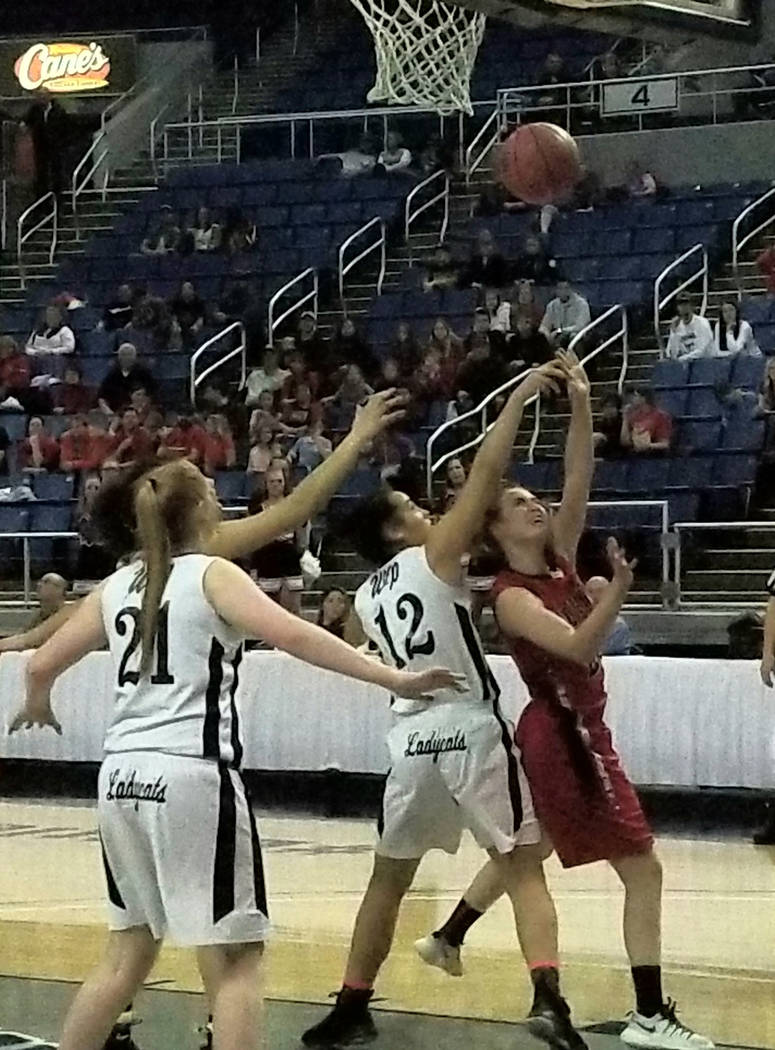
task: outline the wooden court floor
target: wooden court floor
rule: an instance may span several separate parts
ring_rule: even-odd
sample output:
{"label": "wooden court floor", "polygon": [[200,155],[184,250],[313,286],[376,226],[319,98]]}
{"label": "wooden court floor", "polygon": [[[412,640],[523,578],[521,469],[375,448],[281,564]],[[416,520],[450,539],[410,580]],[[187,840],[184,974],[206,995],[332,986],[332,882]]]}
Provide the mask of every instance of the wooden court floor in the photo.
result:
{"label": "wooden court floor", "polygon": [[[664,955],[667,993],[678,1000],[682,1018],[720,1043],[775,1048],[775,851],[736,840],[664,838],[658,843],[665,869]],[[103,881],[92,806],[12,802],[0,802],[0,834],[3,862],[0,866],[0,975],[78,981],[100,954],[103,937]],[[267,954],[266,995],[279,1000],[324,1003],[340,981],[352,923],[370,871],[374,829],[369,821],[270,816],[259,819],[274,934]],[[424,967],[414,955],[411,942],[440,923],[481,863],[482,854],[469,839],[455,858],[437,852],[426,857],[402,912],[395,948],[377,987],[382,1006],[391,1010],[499,1021],[521,1020],[529,1006],[529,984],[517,950],[509,905],[503,900],[470,931],[465,950],[466,975],[458,981]],[[620,934],[622,895],[616,879],[603,864],[565,872],[552,859],[547,867],[559,912],[566,992],[580,1023],[620,1019],[631,1006],[628,975]],[[196,992],[200,986],[189,952],[165,948],[152,978],[169,990]]]}

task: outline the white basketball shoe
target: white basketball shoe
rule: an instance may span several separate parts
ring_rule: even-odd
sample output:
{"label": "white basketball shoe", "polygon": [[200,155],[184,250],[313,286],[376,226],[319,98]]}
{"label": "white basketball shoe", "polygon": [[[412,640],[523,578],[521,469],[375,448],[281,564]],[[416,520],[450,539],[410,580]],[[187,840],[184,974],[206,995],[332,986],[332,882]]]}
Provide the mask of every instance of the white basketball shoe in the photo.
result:
{"label": "white basketball shoe", "polygon": [[442,970],[451,976],[458,977],[463,975],[460,947],[448,944],[444,939],[434,934],[430,934],[416,941],[414,947],[421,959],[427,964]]}
{"label": "white basketball shoe", "polygon": [[628,1017],[628,1023],[621,1035],[622,1041],[629,1046],[651,1050],[714,1050],[714,1044],[710,1039],[695,1032],[680,1022],[676,1015],[676,1004],[669,999],[661,1012],[651,1017],[646,1017],[634,1011]]}

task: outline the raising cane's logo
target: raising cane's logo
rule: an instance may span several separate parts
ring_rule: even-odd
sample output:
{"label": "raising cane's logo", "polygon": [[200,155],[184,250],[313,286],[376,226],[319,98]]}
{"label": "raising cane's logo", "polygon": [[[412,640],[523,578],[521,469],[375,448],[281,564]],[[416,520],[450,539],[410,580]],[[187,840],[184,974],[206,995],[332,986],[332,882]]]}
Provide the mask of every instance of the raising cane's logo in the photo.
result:
{"label": "raising cane's logo", "polygon": [[42,88],[58,93],[71,93],[108,87],[111,67],[109,58],[104,52],[101,45],[94,42],[82,43],[35,43],[16,60],[14,67],[15,76],[23,89],[31,91]]}

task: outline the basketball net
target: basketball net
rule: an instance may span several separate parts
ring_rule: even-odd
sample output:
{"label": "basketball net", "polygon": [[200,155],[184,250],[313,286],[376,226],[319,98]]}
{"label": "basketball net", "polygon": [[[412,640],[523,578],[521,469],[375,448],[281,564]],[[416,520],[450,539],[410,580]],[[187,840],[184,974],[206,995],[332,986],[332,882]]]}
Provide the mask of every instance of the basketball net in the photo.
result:
{"label": "basketball net", "polygon": [[375,84],[366,96],[369,102],[387,102],[391,104],[427,106],[444,115],[460,110],[472,115],[470,96],[470,77],[484,31],[486,15],[440,0],[351,0],[366,22],[374,38],[377,69]]}

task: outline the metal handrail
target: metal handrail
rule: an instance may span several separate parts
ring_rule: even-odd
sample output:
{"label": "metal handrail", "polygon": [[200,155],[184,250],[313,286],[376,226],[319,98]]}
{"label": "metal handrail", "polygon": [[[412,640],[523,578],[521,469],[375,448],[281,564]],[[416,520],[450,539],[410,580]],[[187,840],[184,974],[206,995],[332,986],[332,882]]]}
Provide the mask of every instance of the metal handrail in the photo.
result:
{"label": "metal handrail", "polygon": [[125,101],[137,92],[138,88],[141,83],[148,78],[143,78],[143,81],[139,81],[130,86],[124,93],[113,100],[100,114],[100,130],[104,133],[108,121],[108,117],[116,110],[120,108]]}
{"label": "metal handrail", "polygon": [[670,565],[668,537],[670,528],[669,519],[669,499],[634,499],[594,500],[587,504],[588,509],[596,507],[659,507],[661,511],[661,531],[662,579],[662,608],[667,609],[670,605],[669,585],[670,581]]}
{"label": "metal handrail", "polygon": [[[347,238],[340,247],[338,253],[338,279],[340,300],[344,306],[344,283],[346,275],[360,262],[370,254],[379,249],[381,259],[376,291],[377,295],[381,294],[386,268],[386,221],[379,216],[375,216],[354,233]],[[379,227],[379,237],[358,255],[345,265],[344,256],[347,248],[355,241],[374,227]]]}
{"label": "metal handrail", "polygon": [[237,54],[235,53],[233,67],[233,94],[231,108],[232,115],[236,114],[239,96],[239,59]]}
{"label": "metal handrail", "polygon": [[[74,170],[71,181],[71,205],[75,220],[76,236],[80,240],[77,203],[80,196],[88,186],[91,180],[99,168],[103,164],[110,152],[108,144],[98,152],[98,148],[107,136],[104,130],[97,135],[79,163]],[[79,184],[77,179],[95,152],[98,156]],[[107,188],[108,174],[107,169],[103,180],[103,198]]]}
{"label": "metal handrail", "polygon": [[733,224],[732,235],[732,262],[734,275],[738,281],[739,259],[740,253],[744,247],[775,220],[775,208],[770,216],[761,224],[740,239],[740,228],[745,220],[762,204],[775,197],[775,186],[773,186],[743,210],[736,218]]}
{"label": "metal handrail", "polygon": [[[274,333],[285,320],[308,303],[312,302],[312,311],[317,318],[318,306],[319,282],[318,272],[315,268],[309,267],[303,271],[280,288],[269,301],[267,330],[270,342],[273,340]],[[291,288],[307,279],[308,277],[312,277],[312,289],[298,300],[278,317],[274,316],[276,306],[283,297]]]}
{"label": "metal handrail", "polygon": [[[57,197],[53,192],[49,192],[37,200],[22,213],[17,221],[17,258],[22,289],[26,288],[26,277],[23,258],[23,249],[26,241],[50,222],[52,226],[51,242],[49,252],[49,264],[53,264],[58,238],[58,214],[59,210]],[[50,198],[52,206],[51,211],[30,230],[24,231],[24,224],[29,215]]]}
{"label": "metal handrail", "polygon": [[[621,314],[621,327],[581,359],[581,364],[586,365],[622,338],[623,358],[617,386],[618,392],[622,393],[629,362],[629,321],[626,307],[621,304],[616,304],[594,319],[571,340],[568,346],[569,352],[574,352],[588,339],[590,334],[617,313]],[[540,434],[541,424],[541,398],[539,394],[539,403],[536,410],[534,429],[528,449],[527,462],[532,463]]]}
{"label": "metal handrail", "polygon": [[0,251],[5,251],[7,247],[8,237],[8,178],[3,178],[0,184]]}
{"label": "metal handrail", "polygon": [[[660,319],[662,310],[674,299],[702,276],[703,282],[703,292],[700,315],[704,317],[707,307],[708,300],[709,278],[708,251],[705,245],[697,243],[663,269],[656,279],[654,286],[653,315],[655,335],[660,352],[660,357],[664,357],[665,347],[661,330]],[[702,253],[702,266],[695,273],[662,299],[660,299],[660,289],[666,277],[679,266],[697,252]]]}
{"label": "metal handrail", "polygon": [[[496,108],[492,113],[465,151],[464,167],[466,186],[470,185],[472,175],[480,166],[498,139],[501,128],[499,117],[500,111],[496,103]],[[474,151],[493,124],[495,124],[495,129],[491,132],[486,146],[474,160]]]}
{"label": "metal handrail", "polygon": [[[449,174],[442,169],[432,174],[413,188],[406,198],[404,213],[404,234],[405,242],[409,247],[409,260],[411,265],[412,259],[410,236],[411,226],[417,218],[439,202],[444,201],[443,215],[439,235],[439,243],[444,242],[449,222],[449,204],[451,180]],[[424,190],[440,179],[443,181],[443,189],[429,200],[412,210],[414,199]]]}
{"label": "metal handrail", "polygon": [[[156,144],[157,136],[156,131],[158,123],[162,117],[170,107],[171,102],[165,102],[150,122],[149,129],[149,158],[154,172],[156,172]],[[167,126],[166,124],[163,132],[165,145],[165,161],[167,154],[167,145],[166,134]],[[189,122],[189,143],[192,125]]]}
{"label": "metal handrail", "polygon": [[[682,603],[681,592],[682,556],[681,531],[705,530],[744,529],[775,529],[775,521],[769,520],[765,521],[745,520],[743,521],[727,521],[677,522],[673,523],[672,528],[676,536],[674,563],[675,607],[680,608]],[[717,603],[701,602],[699,603],[683,603],[691,605],[695,604],[704,606],[714,604],[729,606],[739,603],[721,602]]]}
{"label": "metal handrail", "polygon": [[[192,355],[190,365],[190,386],[189,393],[192,406],[195,406],[197,388],[214,372],[236,356],[241,355],[241,376],[239,390],[245,386],[247,372],[246,367],[246,352],[247,344],[245,328],[242,322],[237,321],[232,323],[218,333],[207,340]],[[226,337],[238,331],[240,337],[238,345],[206,368],[197,377],[196,366],[200,358],[214,346]]]}

